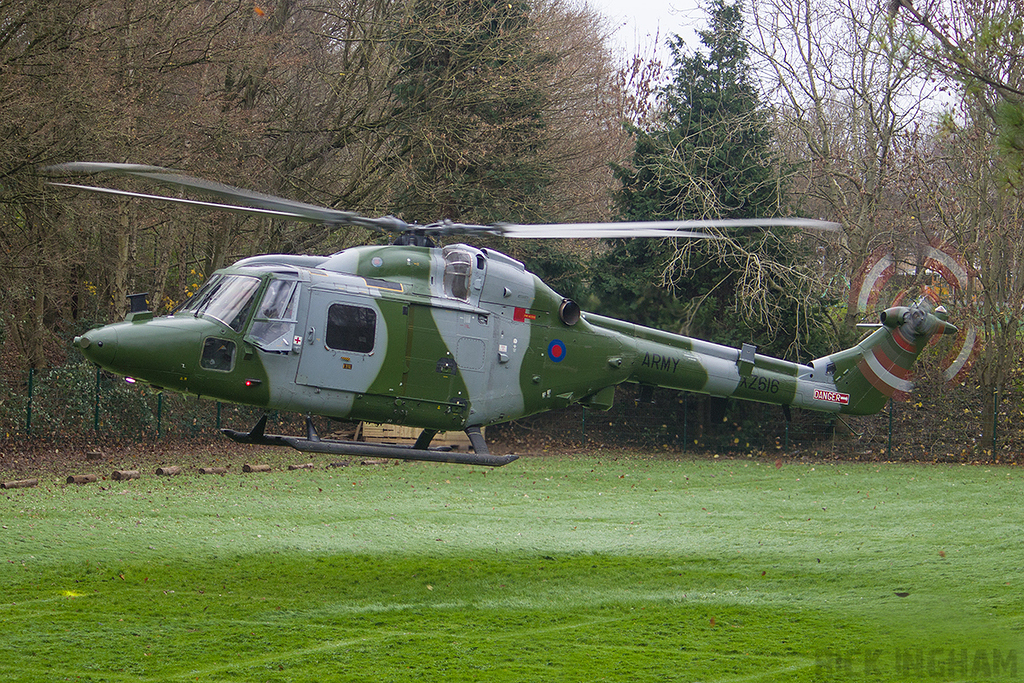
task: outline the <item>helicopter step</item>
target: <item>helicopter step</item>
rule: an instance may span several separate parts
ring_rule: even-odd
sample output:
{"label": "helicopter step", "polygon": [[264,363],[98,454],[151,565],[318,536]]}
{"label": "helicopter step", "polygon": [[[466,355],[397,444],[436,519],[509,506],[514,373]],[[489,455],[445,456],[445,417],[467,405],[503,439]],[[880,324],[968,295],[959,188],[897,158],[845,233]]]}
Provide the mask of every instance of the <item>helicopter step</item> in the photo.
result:
{"label": "helicopter step", "polygon": [[301,452],[320,453],[338,455],[360,456],[498,467],[508,464],[517,459],[517,455],[496,456],[489,453],[479,427],[470,427],[466,431],[476,452],[470,453],[452,452],[447,446],[435,449],[427,448],[436,431],[424,430],[416,444],[409,446],[378,444],[348,441],[323,440],[317,435],[310,417],[306,418],[306,438],[283,435],[265,434],[267,416],[263,415],[249,433],[225,428],[221,429],[222,433],[236,442],[255,445],[291,447]]}

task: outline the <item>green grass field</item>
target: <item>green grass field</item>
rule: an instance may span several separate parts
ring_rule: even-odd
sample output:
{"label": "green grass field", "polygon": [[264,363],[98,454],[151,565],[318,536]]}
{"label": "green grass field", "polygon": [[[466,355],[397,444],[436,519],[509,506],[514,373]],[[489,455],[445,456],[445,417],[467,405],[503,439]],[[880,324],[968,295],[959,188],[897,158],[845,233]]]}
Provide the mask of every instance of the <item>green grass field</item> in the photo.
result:
{"label": "green grass field", "polygon": [[421,464],[214,476],[191,475],[73,486],[53,481],[0,494],[0,679],[7,681],[954,681],[1016,680],[1024,675],[1023,474],[1014,467],[768,463],[751,460],[689,461],[600,453],[585,457],[524,458],[500,470]]}

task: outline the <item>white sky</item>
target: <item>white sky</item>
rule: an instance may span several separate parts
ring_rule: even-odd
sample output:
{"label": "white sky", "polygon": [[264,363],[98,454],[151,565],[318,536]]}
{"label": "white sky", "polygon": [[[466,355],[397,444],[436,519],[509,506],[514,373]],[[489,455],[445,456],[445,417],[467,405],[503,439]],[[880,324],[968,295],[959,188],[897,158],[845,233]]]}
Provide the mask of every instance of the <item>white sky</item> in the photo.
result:
{"label": "white sky", "polygon": [[638,49],[645,50],[640,54],[649,54],[652,48],[657,47],[659,56],[667,57],[668,53],[665,43],[670,34],[680,34],[691,48],[699,47],[699,41],[694,30],[703,27],[707,15],[700,0],[587,0],[589,5],[607,16],[613,27],[618,26],[615,36],[617,48],[625,59],[636,53]]}

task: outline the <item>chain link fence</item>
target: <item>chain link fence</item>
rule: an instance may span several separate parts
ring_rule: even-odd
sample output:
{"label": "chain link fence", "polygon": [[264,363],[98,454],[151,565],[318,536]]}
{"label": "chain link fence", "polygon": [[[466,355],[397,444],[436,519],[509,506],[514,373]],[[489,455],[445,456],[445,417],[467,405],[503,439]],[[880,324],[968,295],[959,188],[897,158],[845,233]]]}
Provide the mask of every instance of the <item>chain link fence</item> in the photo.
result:
{"label": "chain link fence", "polygon": [[[997,396],[995,410],[986,417],[979,389],[970,377],[954,387],[923,377],[910,397],[890,404],[875,416],[844,416],[794,409],[787,414],[781,407],[660,389],[646,392],[631,384],[617,387],[615,405],[608,411],[591,410],[578,405],[521,419],[488,428],[488,440],[502,451],[525,453],[572,449],[621,448],[680,453],[890,460],[1017,462],[1024,460],[1024,401],[1018,389]],[[155,390],[110,374],[86,362],[26,373],[22,384],[5,388],[0,399],[0,421],[8,440],[39,440],[83,439],[140,440],[215,437],[222,426],[247,430],[264,413],[261,409]],[[302,434],[303,415],[274,412],[270,418],[276,432]]]}
{"label": "chain link fence", "polygon": [[924,380],[909,398],[890,401],[879,414],[868,416],[845,416],[795,409],[787,413],[779,406],[656,389],[649,400],[639,388],[627,385],[617,388],[615,405],[607,412],[590,410],[578,405],[559,411],[536,415],[491,428],[487,438],[505,442],[510,449],[629,448],[678,453],[829,458],[860,460],[902,460],[955,462],[1024,462],[1024,401],[1019,390],[997,398],[995,414],[985,416],[979,391],[968,382],[955,387],[937,388]]}
{"label": "chain link fence", "polygon": [[[102,437],[119,440],[193,438],[217,435],[222,426],[248,430],[265,411],[255,407],[224,403],[198,397],[154,390],[146,385],[133,383],[84,362],[39,371],[29,370],[22,385],[9,388],[0,404],[0,419],[8,439],[35,439],[55,441],[63,438]],[[285,426],[302,425],[302,417],[274,412],[272,421]]]}

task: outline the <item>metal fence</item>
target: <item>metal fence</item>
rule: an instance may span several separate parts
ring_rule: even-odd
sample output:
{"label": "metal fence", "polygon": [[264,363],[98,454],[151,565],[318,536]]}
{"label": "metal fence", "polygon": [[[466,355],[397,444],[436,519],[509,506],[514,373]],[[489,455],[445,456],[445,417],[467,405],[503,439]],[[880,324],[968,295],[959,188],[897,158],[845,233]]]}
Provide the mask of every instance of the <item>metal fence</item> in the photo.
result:
{"label": "metal fence", "polygon": [[489,437],[507,441],[510,446],[534,449],[576,447],[642,448],[646,450],[702,454],[806,456],[817,458],[967,462],[1024,462],[1024,421],[1012,416],[1024,417],[1024,403],[1019,392],[999,399],[987,431],[977,392],[966,386],[940,393],[925,386],[905,400],[891,400],[880,413],[870,416],[847,416],[793,409],[788,415],[778,406],[661,390],[654,391],[653,402],[641,400],[641,393],[629,385],[618,388],[615,405],[607,413],[578,406],[525,418],[488,430]]}
{"label": "metal fence", "polygon": [[[1024,403],[1018,390],[999,398],[986,431],[977,391],[966,382],[958,387],[937,389],[925,383],[906,400],[892,401],[879,415],[841,418],[831,414],[793,409],[788,417],[781,407],[664,390],[645,393],[628,384],[617,388],[615,405],[608,411],[595,411],[577,405],[488,428],[488,440],[507,451],[538,452],[548,449],[634,448],[655,451],[831,457],[860,459],[1018,462],[1024,460],[1024,419]],[[6,388],[0,401],[0,418],[8,438],[108,437],[129,440],[159,439],[213,435],[223,426],[247,430],[264,412],[260,409],[154,390],[141,384],[130,384],[85,362],[42,371],[28,371],[20,385]],[[272,413],[272,421],[286,433],[301,433],[303,415]]]}
{"label": "metal fence", "polygon": [[4,419],[8,437],[14,436],[58,439],[62,437],[99,435],[124,439],[156,439],[180,437],[190,438],[215,433],[224,425],[240,428],[254,424],[263,410],[174,393],[154,390],[146,385],[131,383],[85,363],[38,371],[29,370],[22,385],[7,393],[7,409],[0,412],[0,419]]}

